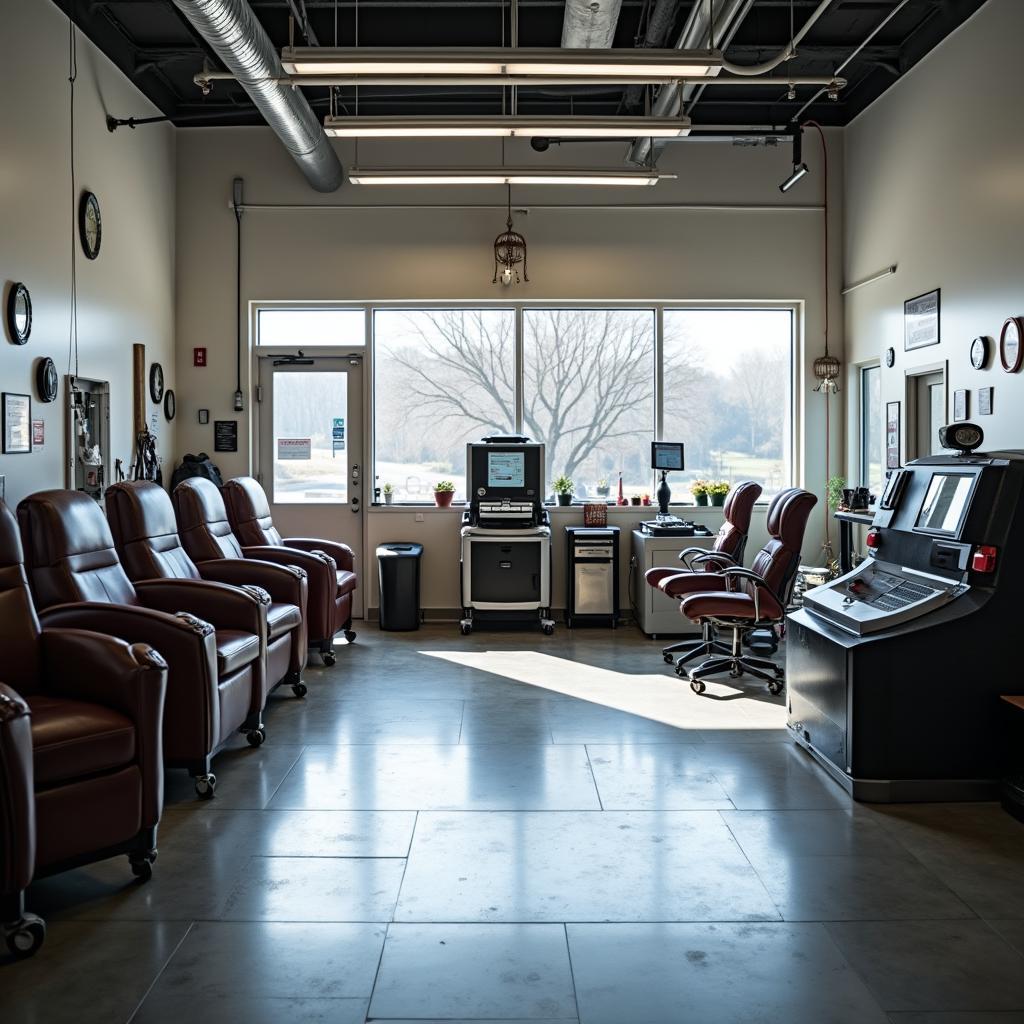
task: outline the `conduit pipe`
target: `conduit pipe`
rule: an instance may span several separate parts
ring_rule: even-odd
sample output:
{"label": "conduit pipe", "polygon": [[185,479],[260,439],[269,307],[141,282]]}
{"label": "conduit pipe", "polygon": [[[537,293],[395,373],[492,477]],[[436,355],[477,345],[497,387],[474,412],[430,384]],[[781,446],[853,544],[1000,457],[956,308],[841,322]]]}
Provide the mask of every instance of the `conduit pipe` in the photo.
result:
{"label": "conduit pipe", "polygon": [[234,78],[241,84],[269,125],[273,129],[315,190],[326,193],[335,191],[343,181],[342,166],[318,119],[300,90],[283,82],[285,75],[277,51],[245,0],[174,0],[175,5],[218,55]]}
{"label": "conduit pipe", "polygon": [[620,13],[622,0],[566,0],[561,43],[562,48],[575,49],[593,48],[598,49],[608,49],[612,47]]}
{"label": "conduit pipe", "polygon": [[818,6],[802,27],[794,36],[783,50],[774,58],[762,64],[752,66],[736,65],[727,61],[723,61],[723,68],[733,74],[744,76],[757,76],[767,74],[796,55],[796,48],[814,25],[832,4],[835,0],[821,0]]}

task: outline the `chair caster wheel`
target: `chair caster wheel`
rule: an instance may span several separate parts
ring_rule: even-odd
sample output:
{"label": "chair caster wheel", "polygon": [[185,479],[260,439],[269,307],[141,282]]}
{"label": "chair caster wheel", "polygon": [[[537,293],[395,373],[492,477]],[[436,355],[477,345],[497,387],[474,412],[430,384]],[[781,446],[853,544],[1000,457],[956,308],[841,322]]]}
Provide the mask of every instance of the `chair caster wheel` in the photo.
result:
{"label": "chair caster wheel", "polygon": [[547,624],[542,627],[544,635],[549,636],[553,635],[555,630],[553,625]]}
{"label": "chair caster wheel", "polygon": [[675,673],[681,678],[688,678],[688,673],[687,669],[683,666],[677,664],[675,668]]}
{"label": "chair caster wheel", "polygon": [[211,799],[214,797],[217,783],[216,776],[212,773],[198,776],[195,781],[195,790],[197,795],[202,799]]}
{"label": "chair caster wheel", "polygon": [[150,881],[153,874],[153,862],[156,858],[155,850],[153,853],[137,857],[130,858],[130,864],[133,875],[143,883]]}
{"label": "chair caster wheel", "polygon": [[666,664],[673,664],[675,659],[673,655],[667,653],[663,655],[663,659]]}
{"label": "chair caster wheel", "polygon": [[44,920],[33,914],[24,914],[19,920],[4,928],[4,935],[6,944],[9,951],[13,956],[24,959],[34,955],[43,945],[46,935],[46,926]]}
{"label": "chair caster wheel", "polygon": [[740,678],[743,674],[741,670],[734,668],[730,670],[730,677],[734,679]]}
{"label": "chair caster wheel", "polygon": [[470,635],[472,632],[472,625],[463,622],[460,626],[461,635],[466,636]]}
{"label": "chair caster wheel", "polygon": [[354,643],[357,636],[356,632],[350,629],[346,629],[344,632],[344,637],[348,643]]}
{"label": "chair caster wheel", "polygon": [[690,686],[693,692],[697,694],[701,694],[705,692],[706,686],[704,682],[700,680],[691,680]]}
{"label": "chair caster wheel", "polygon": [[784,687],[784,682],[780,680],[768,682],[767,687],[769,693],[775,696],[780,695]]}
{"label": "chair caster wheel", "polygon": [[334,666],[337,660],[336,655],[333,651],[328,651],[326,652],[322,652],[321,657],[324,665],[328,667]]}
{"label": "chair caster wheel", "polygon": [[304,683],[300,682],[292,684],[292,688],[293,694],[298,698],[302,698],[306,696],[308,689]]}
{"label": "chair caster wheel", "polygon": [[257,748],[265,742],[267,733],[265,726],[260,728],[247,731],[246,738],[251,747]]}

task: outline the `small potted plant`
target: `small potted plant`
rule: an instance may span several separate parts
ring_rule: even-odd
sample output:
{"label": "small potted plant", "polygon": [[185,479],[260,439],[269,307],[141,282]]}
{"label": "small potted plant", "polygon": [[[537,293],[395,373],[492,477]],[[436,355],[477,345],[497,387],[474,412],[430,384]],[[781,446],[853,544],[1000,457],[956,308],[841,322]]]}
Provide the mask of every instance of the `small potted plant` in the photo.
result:
{"label": "small potted plant", "polygon": [[383,485],[383,493],[385,504],[389,505],[393,503],[394,488],[391,483],[388,482]]}
{"label": "small potted plant", "polygon": [[724,505],[726,497],[730,489],[730,483],[723,481],[716,481],[708,484],[707,492],[712,506],[720,507]]}
{"label": "small potted plant", "polygon": [[642,494],[641,504],[644,506],[651,506],[651,498],[649,493]]}
{"label": "small potted plant", "polygon": [[610,493],[610,487],[607,478],[602,478],[597,481],[596,488],[596,493],[598,496],[607,498]]}
{"label": "small potted plant", "polygon": [[697,506],[706,506],[709,504],[708,491],[709,484],[706,480],[698,479],[691,484],[690,489]]}
{"label": "small potted plant", "polygon": [[434,487],[434,497],[436,506],[440,508],[447,508],[451,506],[455,490],[455,486],[453,482],[448,480],[440,480]]}
{"label": "small potted plant", "polygon": [[630,504],[633,506],[641,506],[641,495],[632,495],[630,498]]}
{"label": "small potted plant", "polygon": [[559,506],[569,506],[572,504],[573,492],[573,481],[563,474],[553,481],[553,488],[556,495],[557,502]]}
{"label": "small potted plant", "polygon": [[836,475],[829,478],[827,485],[827,503],[830,509],[834,512],[840,509],[844,504],[844,490],[846,487],[846,481],[844,477]]}

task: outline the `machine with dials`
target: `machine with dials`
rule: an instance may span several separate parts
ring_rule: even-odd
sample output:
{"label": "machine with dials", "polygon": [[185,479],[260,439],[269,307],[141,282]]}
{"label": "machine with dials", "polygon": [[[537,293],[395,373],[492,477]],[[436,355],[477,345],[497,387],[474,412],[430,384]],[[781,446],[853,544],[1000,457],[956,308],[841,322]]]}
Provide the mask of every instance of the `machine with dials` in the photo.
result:
{"label": "machine with dials", "polygon": [[803,607],[787,618],[787,675],[789,727],[798,743],[814,755],[855,798],[876,801],[979,799],[992,796],[1000,772],[997,755],[999,695],[1024,693],[1024,681],[1014,666],[1014,636],[1020,613],[1019,589],[1024,576],[1024,451],[979,453],[984,436],[979,427],[961,422],[940,430],[940,442],[951,454],[921,458],[891,473],[865,541],[870,557],[848,573],[806,593]]}

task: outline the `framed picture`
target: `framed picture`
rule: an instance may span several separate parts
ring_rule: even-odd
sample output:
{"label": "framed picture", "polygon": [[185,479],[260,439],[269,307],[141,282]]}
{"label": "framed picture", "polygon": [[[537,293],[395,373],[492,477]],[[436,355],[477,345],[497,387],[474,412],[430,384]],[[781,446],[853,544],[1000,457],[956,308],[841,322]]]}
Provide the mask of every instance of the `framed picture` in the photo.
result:
{"label": "framed picture", "polygon": [[900,465],[900,401],[886,403],[886,469],[897,469]]}
{"label": "framed picture", "polygon": [[969,414],[969,393],[967,389],[954,390],[953,397],[953,421],[962,421],[967,419]]}
{"label": "framed picture", "polygon": [[221,420],[214,423],[215,429],[215,452],[238,452],[238,420],[225,421]]}
{"label": "framed picture", "polygon": [[905,301],[904,306],[905,352],[940,344],[940,289],[929,292]]}
{"label": "framed picture", "polygon": [[3,440],[2,449],[4,454],[32,453],[31,395],[3,392],[2,397]]}
{"label": "framed picture", "polygon": [[993,393],[994,389],[992,386],[978,389],[978,415],[992,415],[993,403]]}

